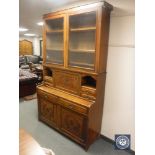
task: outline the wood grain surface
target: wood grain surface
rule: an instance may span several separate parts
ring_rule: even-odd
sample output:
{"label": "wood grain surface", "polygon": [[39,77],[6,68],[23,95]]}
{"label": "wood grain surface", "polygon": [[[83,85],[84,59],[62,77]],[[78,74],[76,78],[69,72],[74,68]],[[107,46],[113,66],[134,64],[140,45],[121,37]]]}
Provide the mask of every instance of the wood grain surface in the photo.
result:
{"label": "wood grain surface", "polygon": [[28,134],[24,129],[20,129],[19,136],[19,155],[45,155],[45,154],[44,152],[40,146],[37,142],[37,141],[32,138],[34,137],[30,137],[32,136]]}

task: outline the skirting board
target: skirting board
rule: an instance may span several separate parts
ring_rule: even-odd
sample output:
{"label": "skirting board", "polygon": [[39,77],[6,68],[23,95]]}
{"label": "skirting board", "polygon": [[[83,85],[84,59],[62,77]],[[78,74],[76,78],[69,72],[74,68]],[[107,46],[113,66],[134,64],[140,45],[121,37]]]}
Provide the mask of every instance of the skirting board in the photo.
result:
{"label": "skirting board", "polygon": [[[115,141],[103,135],[100,135],[101,138],[105,140],[105,141],[110,143],[113,144],[115,143]],[[135,155],[135,151],[134,151],[130,149],[131,150],[124,150],[132,154],[133,155]]]}

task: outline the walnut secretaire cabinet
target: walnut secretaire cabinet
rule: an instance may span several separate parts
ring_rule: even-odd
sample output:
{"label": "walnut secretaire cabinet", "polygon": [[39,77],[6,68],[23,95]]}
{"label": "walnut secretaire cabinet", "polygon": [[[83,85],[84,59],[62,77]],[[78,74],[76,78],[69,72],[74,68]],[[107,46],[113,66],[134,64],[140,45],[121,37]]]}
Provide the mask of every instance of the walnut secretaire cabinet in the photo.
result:
{"label": "walnut secretaire cabinet", "polygon": [[106,69],[108,45],[110,14],[113,6],[101,0],[100,2],[83,5],[69,9],[67,9],[44,15],[44,22],[43,45],[44,50],[43,57],[43,67],[44,79],[43,84],[37,87],[39,119],[84,147],[87,150],[90,145],[97,139],[100,134],[103,109],[104,89],[105,85]]}

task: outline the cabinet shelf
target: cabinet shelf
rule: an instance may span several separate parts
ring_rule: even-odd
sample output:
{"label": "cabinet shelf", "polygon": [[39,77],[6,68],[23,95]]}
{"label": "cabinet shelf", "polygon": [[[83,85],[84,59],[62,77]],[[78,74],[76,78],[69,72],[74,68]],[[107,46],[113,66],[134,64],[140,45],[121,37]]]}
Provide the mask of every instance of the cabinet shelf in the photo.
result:
{"label": "cabinet shelf", "polygon": [[81,31],[85,31],[96,30],[96,27],[85,27],[81,28],[71,28],[70,31],[72,32]]}
{"label": "cabinet shelf", "polygon": [[85,49],[69,49],[70,52],[74,52],[81,53],[81,52],[86,53],[95,53],[95,50],[91,50],[87,49],[89,50]]}
{"label": "cabinet shelf", "polygon": [[47,63],[58,64],[63,64],[63,61],[59,60],[50,60],[45,63],[49,64]]}
{"label": "cabinet shelf", "polygon": [[56,49],[48,48],[45,50],[52,51],[50,52],[55,51],[60,51],[60,52],[65,50],[63,49]]}
{"label": "cabinet shelf", "polygon": [[62,30],[49,30],[47,31],[45,32],[50,34],[51,33],[62,33],[64,31]]}
{"label": "cabinet shelf", "polygon": [[80,68],[82,66],[87,66],[92,68],[93,66],[94,68],[94,64],[85,63],[81,62],[71,62],[69,63],[73,65],[70,66],[79,66],[80,64]]}

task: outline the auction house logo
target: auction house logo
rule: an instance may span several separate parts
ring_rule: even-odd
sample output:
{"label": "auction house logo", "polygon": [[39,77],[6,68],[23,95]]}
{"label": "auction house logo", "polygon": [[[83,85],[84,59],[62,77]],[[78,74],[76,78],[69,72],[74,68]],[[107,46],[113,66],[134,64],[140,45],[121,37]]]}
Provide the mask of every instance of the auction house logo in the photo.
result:
{"label": "auction house logo", "polygon": [[115,149],[122,150],[129,150],[130,148],[130,135],[124,135],[120,134],[122,135],[117,134],[116,136],[115,134]]}

